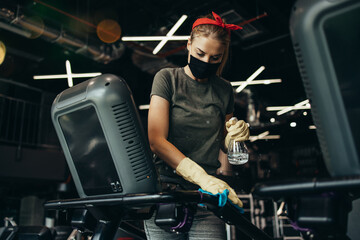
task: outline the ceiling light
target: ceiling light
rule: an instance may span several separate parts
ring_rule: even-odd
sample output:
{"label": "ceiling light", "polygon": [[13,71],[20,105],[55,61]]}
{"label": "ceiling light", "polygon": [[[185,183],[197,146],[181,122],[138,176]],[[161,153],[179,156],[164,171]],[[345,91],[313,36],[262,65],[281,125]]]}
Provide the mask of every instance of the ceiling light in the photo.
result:
{"label": "ceiling light", "polygon": [[297,123],[296,125],[296,122],[291,122],[290,125],[292,127],[296,127]]}
{"label": "ceiling light", "polygon": [[187,18],[187,15],[182,15],[175,25],[173,26],[167,34],[166,36],[172,36],[183,23]]}
{"label": "ceiling light", "polygon": [[282,201],[278,210],[277,211],[277,216],[279,216],[284,212],[283,208],[284,210],[285,203],[286,202]]}
{"label": "ceiling light", "polygon": [[303,113],[304,116],[307,116],[308,113],[305,111]]}
{"label": "ceiling light", "polygon": [[277,111],[277,115],[281,115],[287,112],[291,111],[295,109],[294,107],[301,107],[305,105],[306,107],[310,108],[309,100],[307,100],[309,99],[305,100],[296,104],[293,106],[288,107],[283,109],[278,112]]}
{"label": "ceiling light", "polygon": [[113,43],[120,39],[121,33],[122,31],[120,26],[115,20],[109,19],[103,19],[96,27],[96,31],[98,38],[102,41],[106,43]]}
{"label": "ceiling light", "polygon": [[73,86],[73,82],[72,77],[70,61],[68,60],[66,60],[66,69],[68,82],[68,86],[71,87]]}
{"label": "ceiling light", "polygon": [[139,105],[139,110],[145,110],[149,109],[149,106],[151,105],[147,104],[145,105]]}
{"label": "ceiling light", "polygon": [[0,66],[4,61],[6,53],[6,49],[5,45],[1,40],[0,43]]}
{"label": "ceiling light", "polygon": [[301,106],[297,107],[291,106],[269,106],[271,107],[266,107],[266,110],[269,111],[278,111],[288,108],[292,108],[292,110],[297,110],[310,109],[310,107],[306,106]]}
{"label": "ceiling light", "polygon": [[269,131],[266,131],[256,136],[253,136],[249,137],[250,142],[253,142],[259,139],[263,139],[265,136],[269,135]]}
{"label": "ceiling light", "polygon": [[264,137],[263,136],[262,140],[269,140],[276,139],[280,139],[280,135],[268,135]]}
{"label": "ceiling light", "polygon": [[[266,84],[277,83],[281,83],[282,81],[282,79],[265,79],[261,80],[254,80],[248,83],[248,85],[253,85],[264,84],[268,85]],[[239,86],[244,83],[246,82],[244,81],[236,81],[234,82],[230,82],[232,86]]]}
{"label": "ceiling light", "polygon": [[257,140],[269,140],[280,139],[280,135],[267,135],[268,133],[268,131],[265,132],[257,136],[250,136],[249,139],[252,143],[253,142]]}
{"label": "ceiling light", "polygon": [[122,37],[121,40],[124,41],[159,41],[166,40],[170,41],[183,40],[188,40],[190,36],[154,36],[135,36],[133,37]]}
{"label": "ceiling light", "polygon": [[309,129],[316,129],[316,126],[315,125],[311,125],[310,124]]}
{"label": "ceiling light", "polygon": [[[187,15],[183,15],[177,22],[170,30],[166,35],[167,37],[171,37],[176,31],[183,23],[187,18]],[[153,51],[153,53],[154,55],[158,53],[165,44],[166,44],[168,40],[166,39],[164,39],[157,45]]]}
{"label": "ceiling light", "polygon": [[275,118],[270,118],[270,122],[273,123],[275,122]]}
{"label": "ceiling light", "polygon": [[[55,75],[37,75],[33,76],[33,79],[36,80],[56,79],[62,79],[67,78],[68,75],[66,74],[59,74]],[[101,72],[96,72],[92,73],[72,73],[72,78],[85,78],[94,77],[98,76],[102,74]]]}
{"label": "ceiling light", "polygon": [[260,74],[265,68],[266,67],[262,66],[257,70],[243,83],[236,89],[236,93],[240,93],[246,86]]}
{"label": "ceiling light", "polygon": [[47,75],[34,75],[33,78],[35,80],[57,79],[64,79],[64,78],[68,80],[68,86],[71,87],[73,86],[73,78],[85,78],[94,77],[98,76],[102,74],[101,72],[87,73],[72,73],[71,68],[70,61],[68,60],[66,60],[66,74]]}

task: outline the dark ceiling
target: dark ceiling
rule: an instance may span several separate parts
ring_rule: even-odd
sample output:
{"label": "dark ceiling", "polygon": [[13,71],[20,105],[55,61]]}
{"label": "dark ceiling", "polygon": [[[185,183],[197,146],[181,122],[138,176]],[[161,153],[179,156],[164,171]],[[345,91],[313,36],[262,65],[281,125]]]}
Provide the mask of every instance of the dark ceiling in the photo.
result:
{"label": "dark ceiling", "polygon": [[[311,114],[304,116],[301,111],[294,111],[277,118],[275,112],[265,111],[266,106],[286,106],[293,105],[306,99],[306,97],[294,55],[289,32],[289,20],[294,0],[210,0],[204,1],[184,0],[178,1],[156,0],[119,1],[103,0],[63,0],[59,1],[39,0],[0,0],[0,40],[4,42],[7,48],[6,60],[0,67],[0,77],[41,89],[53,93],[58,93],[67,88],[67,80],[33,80],[33,75],[52,74],[65,74],[65,60],[71,60],[72,71],[76,73],[93,72],[112,73],[123,77],[130,86],[137,104],[148,104],[150,90],[154,73],[163,67],[184,66],[186,62],[185,40],[168,42],[158,55],[153,55],[152,51],[158,42],[123,42],[119,40],[112,43],[101,42],[96,33],[96,24],[105,19],[115,20],[121,26],[122,36],[144,36],[165,35],[182,15],[186,14],[188,18],[174,35],[189,35],[192,22],[198,17],[213,11],[225,17],[228,23],[242,24],[247,20],[254,20],[244,26],[243,30],[232,34],[231,55],[223,76],[230,81],[244,81],[262,65],[266,68],[256,79],[265,79],[282,78],[282,84],[258,85],[249,86],[241,93],[236,95],[236,105],[235,114],[242,118],[247,118],[249,100],[253,101],[260,124],[254,124],[252,133],[257,134],[269,129],[272,134],[289,134],[289,121],[299,121],[297,130],[291,129],[294,133],[288,142],[295,141],[300,134],[310,133],[297,141],[302,141],[310,136],[315,139],[314,131],[307,128],[312,123]],[[40,34],[33,28],[29,28],[29,23],[42,28],[44,32]],[[269,121],[270,117],[276,117],[277,121],[271,125]],[[84,79],[74,79],[75,85]]]}

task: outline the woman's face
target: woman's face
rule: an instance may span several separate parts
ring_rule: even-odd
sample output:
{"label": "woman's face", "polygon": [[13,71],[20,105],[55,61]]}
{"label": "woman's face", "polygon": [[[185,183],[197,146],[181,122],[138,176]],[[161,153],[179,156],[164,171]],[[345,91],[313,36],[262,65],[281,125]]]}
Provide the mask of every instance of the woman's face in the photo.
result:
{"label": "woman's face", "polygon": [[188,41],[187,46],[187,48],[189,52],[188,59],[188,63],[190,60],[190,54],[194,57],[204,62],[211,63],[219,63],[222,61],[225,50],[225,45],[221,42],[217,40],[210,37],[205,37],[199,36],[201,37],[195,37],[192,42]]}

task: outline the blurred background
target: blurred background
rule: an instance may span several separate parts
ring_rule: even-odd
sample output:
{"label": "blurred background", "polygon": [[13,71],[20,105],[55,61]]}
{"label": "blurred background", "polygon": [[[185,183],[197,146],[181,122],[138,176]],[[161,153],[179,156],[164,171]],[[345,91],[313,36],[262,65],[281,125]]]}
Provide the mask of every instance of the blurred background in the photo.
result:
{"label": "blurred background", "polygon": [[[37,204],[52,199],[76,195],[66,163],[50,119],[51,104],[57,94],[70,87],[66,74],[99,73],[111,73],[124,78],[131,90],[146,130],[147,106],[154,74],[164,67],[186,66],[187,61],[186,40],[168,40],[161,49],[156,49],[160,40],[146,41],[129,37],[165,36],[184,15],[182,23],[172,36],[188,36],[194,20],[213,11],[220,15],[229,23],[241,25],[244,29],[232,33],[229,60],[222,76],[233,84],[235,97],[235,116],[250,123],[251,140],[246,143],[251,153],[249,163],[234,167],[232,184],[241,194],[248,194],[255,183],[277,180],[297,179],[328,176],[323,160],[311,114],[295,57],[289,31],[289,19],[295,0],[218,0],[196,1],[185,0],[177,1],[155,0],[122,1],[72,0],[53,1],[47,0],[0,0],[0,38],[3,58],[0,68],[0,218],[12,215],[18,221],[28,213],[21,212],[27,198],[36,198]],[[239,92],[235,90],[260,68],[259,75]],[[66,75],[59,79],[33,79],[38,75]],[[80,83],[90,78],[80,78],[73,75],[73,85]]]}

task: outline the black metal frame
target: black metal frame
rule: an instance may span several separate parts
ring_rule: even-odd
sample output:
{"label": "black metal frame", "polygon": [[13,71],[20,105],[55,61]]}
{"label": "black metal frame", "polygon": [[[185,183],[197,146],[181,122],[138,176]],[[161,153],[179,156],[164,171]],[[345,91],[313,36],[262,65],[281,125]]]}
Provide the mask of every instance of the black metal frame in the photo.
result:
{"label": "black metal frame", "polygon": [[316,179],[297,181],[259,183],[253,189],[253,195],[258,198],[262,198],[283,199],[288,205],[288,211],[289,218],[301,227],[309,229],[314,231],[315,239],[349,239],[347,235],[347,222],[348,214],[351,210],[352,200],[356,199],[360,191],[360,176],[353,176],[351,177],[342,177],[327,179]]}
{"label": "black metal frame", "polygon": [[[268,240],[272,239],[271,237],[251,223],[241,214],[237,208],[228,202],[224,207],[218,207],[218,198],[198,191],[176,191],[172,192],[163,192],[155,194],[141,194],[127,195],[119,197],[108,196],[104,197],[82,198],[50,201],[44,204],[46,209],[60,210],[84,208],[89,210],[97,220],[97,224],[92,238],[93,240],[104,239],[112,239],[121,220],[127,217],[131,212],[135,212],[139,209],[153,206],[158,203],[201,203],[206,205],[208,209],[221,219],[227,223],[233,225],[239,230],[251,238],[258,240]],[[138,217],[138,219],[146,219],[146,217],[139,215],[130,214],[133,217]]]}

